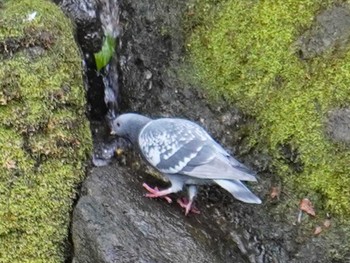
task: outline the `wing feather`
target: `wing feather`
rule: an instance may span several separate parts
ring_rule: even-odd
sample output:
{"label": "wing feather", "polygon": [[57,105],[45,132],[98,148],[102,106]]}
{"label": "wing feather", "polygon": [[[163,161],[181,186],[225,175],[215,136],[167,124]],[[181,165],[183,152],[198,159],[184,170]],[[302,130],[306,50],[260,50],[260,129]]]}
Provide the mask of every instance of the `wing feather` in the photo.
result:
{"label": "wing feather", "polygon": [[252,181],[256,181],[254,174],[245,166],[232,157],[218,144],[213,140],[205,130],[195,123],[181,119],[172,119],[164,118],[149,122],[141,131],[139,137],[139,143],[141,151],[147,161],[161,172],[168,174],[180,174],[202,179],[222,179]]}
{"label": "wing feather", "polygon": [[159,119],[149,122],[141,131],[139,135],[139,144],[141,152],[147,161],[152,165],[160,170],[176,166],[179,162],[192,157],[198,150],[197,148],[200,147],[200,143],[202,137],[197,134],[189,121],[180,119],[174,119],[162,118],[164,119]]}

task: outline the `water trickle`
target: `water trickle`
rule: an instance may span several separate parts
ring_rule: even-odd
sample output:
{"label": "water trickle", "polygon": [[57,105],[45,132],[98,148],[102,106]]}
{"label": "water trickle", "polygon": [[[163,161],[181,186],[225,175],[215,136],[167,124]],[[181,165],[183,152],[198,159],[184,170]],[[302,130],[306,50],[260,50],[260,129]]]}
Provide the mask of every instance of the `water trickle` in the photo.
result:
{"label": "water trickle", "polygon": [[[116,0],[86,0],[82,1],[68,0],[57,1],[66,14],[72,18],[76,25],[76,35],[77,41],[82,51],[83,57],[84,81],[87,92],[88,108],[88,115],[91,121],[91,127],[94,135],[98,134],[100,136],[95,136],[94,145],[93,162],[95,166],[100,166],[107,165],[115,153],[115,149],[124,144],[124,143],[109,135],[110,131],[108,125],[117,115],[119,111],[119,90],[118,49],[120,45],[119,40],[121,31],[119,21],[119,2]],[[110,53],[102,67],[97,70],[97,63],[95,55],[100,52],[107,37],[113,38],[111,49],[115,51]],[[102,138],[97,141],[97,137]]]}
{"label": "water trickle", "polygon": [[101,9],[99,13],[100,19],[104,34],[104,36],[111,36],[116,40],[115,53],[110,61],[106,66],[102,74],[102,80],[104,87],[104,101],[107,108],[106,118],[108,122],[115,118],[119,109],[118,105],[119,95],[118,71],[117,64],[117,53],[119,45],[120,28],[119,15],[120,10],[119,8],[119,4],[117,0],[111,0],[105,1],[101,5]]}

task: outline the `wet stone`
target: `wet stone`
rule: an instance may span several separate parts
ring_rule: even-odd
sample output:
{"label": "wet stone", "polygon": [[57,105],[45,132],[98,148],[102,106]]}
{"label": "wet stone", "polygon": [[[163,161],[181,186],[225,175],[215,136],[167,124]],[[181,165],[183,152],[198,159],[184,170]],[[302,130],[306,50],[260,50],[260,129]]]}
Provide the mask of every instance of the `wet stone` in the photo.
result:
{"label": "wet stone", "polygon": [[[140,262],[227,262],[228,258],[219,255],[217,251],[218,245],[216,239],[219,235],[211,235],[205,231],[196,218],[184,217],[182,211],[174,204],[170,205],[165,202],[145,198],[142,194],[141,182],[127,168],[114,165],[94,168],[82,187],[82,194],[73,214],[72,237],[73,235],[74,254],[73,263],[85,263]],[[239,262],[249,262],[236,253],[234,257]],[[234,251],[228,251],[225,253],[233,256]]]}

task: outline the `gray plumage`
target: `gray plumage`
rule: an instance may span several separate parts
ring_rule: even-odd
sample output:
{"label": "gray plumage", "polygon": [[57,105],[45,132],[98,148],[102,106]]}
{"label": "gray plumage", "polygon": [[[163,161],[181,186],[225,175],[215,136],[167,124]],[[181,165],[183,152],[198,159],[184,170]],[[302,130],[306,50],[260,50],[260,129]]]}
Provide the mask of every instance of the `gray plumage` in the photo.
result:
{"label": "gray plumage", "polygon": [[[184,119],[168,118],[162,118],[154,120],[137,114],[128,113],[120,115],[112,124],[112,132],[130,140],[140,151],[149,164],[168,177],[172,185],[168,190],[168,193],[181,191],[184,185],[193,186],[204,184],[216,183],[229,192],[236,198],[247,203],[261,204],[261,200],[250,191],[241,181],[256,181],[254,174],[245,166],[231,156],[216,142],[211,137],[203,128],[193,122]],[[195,196],[196,189],[192,191]],[[189,199],[193,201],[194,196]]]}

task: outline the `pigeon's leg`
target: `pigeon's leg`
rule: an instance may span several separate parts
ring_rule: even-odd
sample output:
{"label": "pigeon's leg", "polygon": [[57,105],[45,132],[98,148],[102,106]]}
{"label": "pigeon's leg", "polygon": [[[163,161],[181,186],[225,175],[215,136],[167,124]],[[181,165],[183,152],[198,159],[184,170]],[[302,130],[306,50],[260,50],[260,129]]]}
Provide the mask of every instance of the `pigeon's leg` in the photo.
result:
{"label": "pigeon's leg", "polygon": [[145,183],[144,182],[142,186],[149,192],[149,193],[144,196],[152,198],[160,197],[164,198],[168,203],[172,203],[172,199],[166,195],[170,194],[167,191],[168,189],[161,191],[157,188],[159,187],[152,188],[148,185]]}
{"label": "pigeon's leg", "polygon": [[160,197],[164,198],[170,203],[172,202],[171,198],[166,195],[168,195],[172,193],[175,193],[182,190],[183,186],[183,182],[179,180],[170,180],[171,182],[171,187],[168,188],[163,190],[158,190],[158,187],[152,188],[145,183],[143,185],[144,188],[148,191],[150,192],[145,195],[145,196],[151,198],[155,198]]}
{"label": "pigeon's leg", "polygon": [[197,193],[197,188],[195,185],[191,185],[190,187],[189,185],[188,192],[189,197],[188,201],[186,198],[179,198],[177,201],[178,204],[183,208],[185,208],[185,215],[186,215],[190,212],[192,212],[197,214],[201,213],[200,212],[193,204],[194,199]]}

